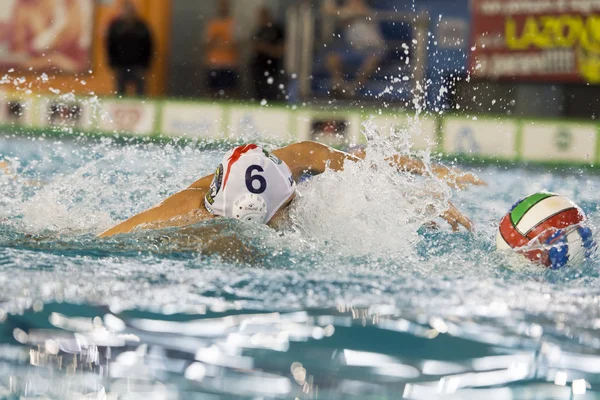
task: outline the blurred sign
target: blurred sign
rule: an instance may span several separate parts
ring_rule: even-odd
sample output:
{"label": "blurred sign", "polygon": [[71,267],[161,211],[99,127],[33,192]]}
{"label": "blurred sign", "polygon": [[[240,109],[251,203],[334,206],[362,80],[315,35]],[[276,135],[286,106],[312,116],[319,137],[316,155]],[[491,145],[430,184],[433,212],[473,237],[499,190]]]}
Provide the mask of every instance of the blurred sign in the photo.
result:
{"label": "blurred sign", "polygon": [[563,82],[583,82],[600,84],[600,1],[562,0],[473,0],[472,7],[473,19],[472,23],[473,47],[471,58],[471,65],[475,76],[494,78],[519,78],[533,80]]}
{"label": "blurred sign", "polygon": [[87,102],[77,99],[43,98],[39,100],[39,126],[51,126],[61,128],[89,128],[92,123],[92,110]]}
{"label": "blurred sign", "polygon": [[3,93],[0,96],[0,124],[4,125],[19,126],[34,126],[33,98],[22,98],[15,96],[7,95]]}
{"label": "blurred sign", "polygon": [[356,113],[342,113],[314,112],[305,111],[296,113],[296,127],[298,140],[315,140],[330,145],[343,147],[356,144],[360,141],[361,121],[360,114]]}
{"label": "blurred sign", "polygon": [[417,118],[406,115],[398,114],[393,114],[385,115],[373,117],[368,120],[363,128],[368,132],[374,129],[377,134],[386,137],[393,135],[397,136],[393,143],[399,144],[406,150],[414,149],[419,150],[431,149],[437,147],[436,128],[437,121],[433,118],[421,117]]}
{"label": "blurred sign", "polygon": [[46,70],[50,69],[67,73],[83,72],[89,69],[91,57],[91,49],[93,26],[94,0],[1,0],[0,5],[0,67],[40,70]]}
{"label": "blurred sign", "polygon": [[233,107],[230,109],[229,138],[242,139],[246,141],[250,141],[274,139],[280,141],[288,141],[292,140],[292,133],[290,128],[291,122],[291,116],[289,110],[273,108],[275,109],[251,107]]}
{"label": "blurred sign", "polygon": [[162,120],[160,132],[166,135],[175,137],[180,136],[191,138],[218,138],[222,136],[222,130],[223,108],[217,105],[209,105],[178,102],[166,102],[163,108]]}
{"label": "blurred sign", "polygon": [[347,136],[348,122],[344,119],[328,119],[315,118],[311,124],[311,132],[310,136],[311,140],[317,141],[331,145],[338,145],[338,146],[347,142],[346,137]]}
{"label": "blurred sign", "polygon": [[453,50],[465,48],[468,42],[468,32],[469,28],[468,23],[469,23],[466,19],[456,18],[449,18],[447,17],[440,20],[436,25],[436,36],[438,43],[438,49],[447,50]]}
{"label": "blurred sign", "polygon": [[101,111],[98,116],[99,122],[99,128],[104,131],[119,133],[127,133],[139,135],[150,135],[155,132],[156,112],[156,104],[152,103],[146,103],[133,100],[129,101],[121,100],[107,100],[102,103]]}
{"label": "blurred sign", "polygon": [[557,123],[536,122],[534,123],[528,123],[523,125],[523,138],[522,151],[523,159],[529,161],[554,161],[579,162],[591,164],[595,162],[596,154],[596,133],[597,129],[595,124]]}
{"label": "blurred sign", "polygon": [[474,120],[465,118],[451,117],[447,117],[444,121],[443,125],[444,141],[444,152],[451,154],[465,154],[475,156],[480,156],[493,157],[503,159],[514,159],[516,155],[516,139],[518,126],[516,122],[511,120],[498,121],[488,120]]}

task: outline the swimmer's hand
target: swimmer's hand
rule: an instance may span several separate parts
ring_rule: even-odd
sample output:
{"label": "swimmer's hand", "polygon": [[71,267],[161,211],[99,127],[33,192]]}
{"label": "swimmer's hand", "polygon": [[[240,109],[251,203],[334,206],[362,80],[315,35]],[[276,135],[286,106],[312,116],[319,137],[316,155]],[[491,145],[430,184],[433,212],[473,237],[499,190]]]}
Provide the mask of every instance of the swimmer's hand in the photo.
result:
{"label": "swimmer's hand", "polygon": [[472,173],[467,172],[463,172],[458,169],[452,169],[450,173],[443,177],[438,175],[438,177],[444,180],[450,186],[459,189],[465,189],[469,185],[487,186],[487,183],[476,175]]}
{"label": "swimmer's hand", "polygon": [[[481,179],[474,174],[470,173],[466,173],[456,168],[450,168],[440,164],[430,164],[430,170],[423,161],[416,158],[403,155],[396,155],[387,159],[391,166],[395,166],[398,170],[415,174],[424,175],[432,175],[445,182],[451,187],[460,189],[464,189],[469,185],[488,185]],[[364,158],[365,154],[360,154],[359,157]]]}
{"label": "swimmer's hand", "polygon": [[12,173],[10,166],[10,165],[7,161],[1,160],[0,163],[0,172],[9,177],[13,178],[13,179],[17,177]]}
{"label": "swimmer's hand", "polygon": [[461,225],[469,231],[473,232],[473,227],[472,222],[457,209],[452,203],[448,202],[449,209],[440,215],[443,219],[447,221],[451,226],[453,231],[458,231],[460,226]]}

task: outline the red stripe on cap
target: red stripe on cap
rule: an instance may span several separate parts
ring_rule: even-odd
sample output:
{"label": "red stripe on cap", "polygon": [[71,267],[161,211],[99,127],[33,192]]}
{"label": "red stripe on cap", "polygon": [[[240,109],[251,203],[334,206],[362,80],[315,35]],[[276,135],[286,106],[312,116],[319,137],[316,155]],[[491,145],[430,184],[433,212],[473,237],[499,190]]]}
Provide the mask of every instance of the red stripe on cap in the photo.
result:
{"label": "red stripe on cap", "polygon": [[230,172],[231,168],[234,163],[240,159],[243,154],[253,149],[256,149],[258,146],[254,144],[248,144],[246,145],[237,147],[234,150],[228,161],[228,165],[223,184],[223,188],[225,188]]}
{"label": "red stripe on cap", "polygon": [[506,214],[502,219],[500,223],[499,229],[502,236],[506,243],[513,248],[521,247],[527,244],[529,241],[528,239],[519,233],[512,223],[510,218],[510,214]]}
{"label": "red stripe on cap", "polygon": [[582,212],[577,208],[570,208],[559,213],[547,219],[530,230],[526,235],[529,239],[533,239],[549,229],[561,229],[583,222],[584,216]]}

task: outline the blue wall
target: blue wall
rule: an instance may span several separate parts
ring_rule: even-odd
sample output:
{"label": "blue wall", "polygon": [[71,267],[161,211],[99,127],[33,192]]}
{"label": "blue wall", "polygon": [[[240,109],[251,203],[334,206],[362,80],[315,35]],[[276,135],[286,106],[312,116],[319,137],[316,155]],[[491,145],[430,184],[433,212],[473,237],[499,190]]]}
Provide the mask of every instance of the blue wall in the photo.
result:
{"label": "blue wall", "polygon": [[[385,10],[395,10],[403,12],[415,11],[419,13],[424,11],[429,15],[430,21],[429,31],[433,35],[429,42],[427,71],[428,85],[428,108],[433,110],[447,106],[448,96],[444,95],[438,99],[442,86],[449,86],[451,75],[465,77],[468,65],[468,55],[470,44],[470,0],[371,0],[370,3],[373,8]],[[462,40],[461,45],[450,45],[444,42],[448,37],[443,34],[448,33],[453,33],[453,28],[459,28],[456,32]]]}
{"label": "blue wall", "polygon": [[[448,96],[443,94],[440,98],[440,88],[448,86],[451,76],[465,76],[467,68],[467,58],[470,45],[470,15],[469,0],[370,0],[369,3],[373,9],[387,11],[427,13],[430,19],[429,31],[431,34],[428,49],[428,58],[426,75],[428,80],[427,97],[427,108],[431,110],[441,109],[448,105]],[[397,65],[403,65],[403,51],[397,54],[391,52],[382,64],[382,71],[374,76],[370,85],[372,92],[377,93],[389,83],[384,78],[394,71],[398,74]],[[382,23],[382,31],[387,40],[391,40],[412,34],[410,27],[400,24]],[[328,79],[323,67],[323,54],[319,54],[316,61],[314,89],[324,92],[328,85]],[[448,42],[449,34],[455,35],[462,41],[458,46],[455,40]],[[407,90],[412,85],[407,84]]]}

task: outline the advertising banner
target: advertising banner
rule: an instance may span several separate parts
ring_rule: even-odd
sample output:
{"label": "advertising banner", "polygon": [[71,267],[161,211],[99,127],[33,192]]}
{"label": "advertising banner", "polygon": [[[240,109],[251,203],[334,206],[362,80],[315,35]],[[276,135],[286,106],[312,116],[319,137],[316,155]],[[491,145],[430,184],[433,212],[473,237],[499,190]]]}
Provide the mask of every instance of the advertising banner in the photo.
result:
{"label": "advertising banner", "polygon": [[345,147],[356,144],[360,141],[361,119],[359,113],[340,113],[318,112],[308,112],[303,112],[295,113],[296,117],[298,140],[311,140],[338,147]]}
{"label": "advertising banner", "polygon": [[230,109],[229,132],[229,137],[235,139],[242,139],[246,141],[267,140],[273,140],[281,142],[288,142],[294,139],[292,129],[292,117],[289,110],[281,109],[273,109],[253,107],[233,107]]}
{"label": "advertising banner", "polygon": [[94,0],[1,0],[0,5],[0,67],[7,68],[42,70],[53,70],[64,73],[75,73],[87,71],[90,67],[93,26]]}
{"label": "advertising banner", "polygon": [[516,141],[518,126],[517,122],[512,120],[505,120],[501,121],[491,120],[474,120],[466,118],[448,117],[444,119],[442,131],[444,136],[443,143],[443,151],[448,154],[460,154],[472,156],[482,156],[513,160],[516,156]]}
{"label": "advertising banner", "polygon": [[214,139],[222,137],[222,121],[224,117],[223,107],[216,105],[211,105],[177,102],[166,102],[163,107],[162,121],[160,129],[161,134],[174,137],[200,138]]}
{"label": "advertising banner", "polygon": [[106,132],[125,133],[140,135],[151,135],[155,133],[155,126],[157,111],[156,103],[150,103],[133,100],[103,100],[98,116],[99,129]]}
{"label": "advertising banner", "polygon": [[80,99],[58,98],[42,98],[38,100],[39,109],[38,118],[39,118],[38,125],[42,127],[53,127],[69,129],[88,129],[92,126],[93,120],[92,113],[93,109],[88,102]]}
{"label": "advertising banner", "polygon": [[470,63],[474,76],[489,78],[511,78],[549,82],[568,82],[600,84],[600,1],[594,0],[472,0],[472,50]]}
{"label": "advertising banner", "polygon": [[523,125],[523,134],[522,155],[524,160],[529,161],[535,161],[550,162],[554,161],[573,162],[588,164],[594,164],[596,155],[596,125],[592,124],[538,122],[534,123],[527,123]]}
{"label": "advertising banner", "polygon": [[0,92],[0,124],[5,125],[29,127],[36,126],[34,114],[34,99],[30,97],[22,97]]}
{"label": "advertising banner", "polygon": [[396,135],[402,143],[404,140],[412,149],[417,150],[435,149],[437,145],[436,140],[436,120],[433,118],[427,118],[423,117],[417,118],[406,115],[391,114],[378,116],[367,119],[364,129],[373,130],[380,135],[386,137],[392,134]]}

